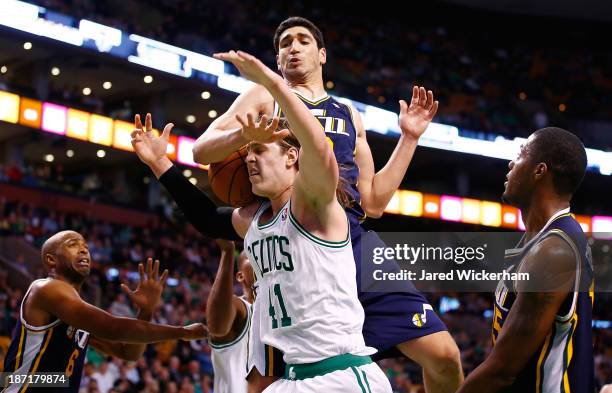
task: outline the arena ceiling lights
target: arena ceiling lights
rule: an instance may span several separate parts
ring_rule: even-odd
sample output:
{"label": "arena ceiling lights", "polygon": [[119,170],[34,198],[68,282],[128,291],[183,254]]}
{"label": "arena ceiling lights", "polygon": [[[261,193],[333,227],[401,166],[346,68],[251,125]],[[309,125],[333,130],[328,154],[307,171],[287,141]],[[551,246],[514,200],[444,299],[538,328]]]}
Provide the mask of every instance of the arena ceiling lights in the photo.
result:
{"label": "arena ceiling lights", "polygon": [[[133,63],[186,78],[198,79],[207,83],[216,84],[219,88],[241,94],[252,83],[225,71],[225,64],[218,59],[137,35],[124,32],[115,28],[83,19],[79,20],[32,4],[16,0],[0,0],[0,25],[81,47],[123,58]],[[516,156],[524,139],[520,138],[508,139],[501,136],[490,135],[486,140],[461,136],[458,127],[436,123],[432,123],[419,141],[419,145],[427,147],[500,159],[511,160]],[[364,125],[367,130],[385,134],[399,134],[398,115],[394,112],[341,97],[334,97],[340,101],[352,105],[362,114]],[[588,166],[590,170],[595,170],[604,175],[612,175],[612,152],[605,152],[600,150],[587,148]]]}

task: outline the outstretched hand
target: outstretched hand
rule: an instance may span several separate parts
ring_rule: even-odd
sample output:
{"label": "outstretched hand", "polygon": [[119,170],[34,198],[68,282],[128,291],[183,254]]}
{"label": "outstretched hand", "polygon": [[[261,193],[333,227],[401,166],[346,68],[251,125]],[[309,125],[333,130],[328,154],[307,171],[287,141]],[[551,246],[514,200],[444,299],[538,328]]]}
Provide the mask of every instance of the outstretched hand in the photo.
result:
{"label": "outstretched hand", "polygon": [[140,160],[144,163],[150,166],[157,161],[165,157],[167,153],[167,148],[170,134],[174,124],[170,123],[165,126],[161,135],[157,136],[153,133],[152,126],[152,121],[151,114],[147,113],[145,120],[145,124],[144,129],[139,114],[135,114],[135,128],[131,135],[132,139],[131,142],[134,149]]}
{"label": "outstretched hand", "polygon": [[268,125],[268,117],[264,114],[259,121],[255,121],[254,117],[251,113],[247,113],[246,120],[240,115],[236,114],[235,119],[242,125],[242,136],[250,141],[261,143],[272,143],[287,137],[290,133],[288,129],[277,130],[280,119],[278,117],[274,117]]}
{"label": "outstretched hand", "polygon": [[136,306],[142,311],[153,313],[159,304],[161,297],[168,275],[168,270],[164,270],[160,278],[159,273],[160,260],[155,260],[155,263],[153,264],[152,258],[147,258],[146,269],[142,263],[138,264],[138,269],[140,278],[137,288],[133,291],[125,284],[121,284],[122,289],[133,303]]}
{"label": "outstretched hand", "polygon": [[228,52],[218,53],[213,55],[214,58],[230,62],[236,67],[243,76],[251,81],[267,87],[275,81],[282,81],[282,77],[265,65],[257,58],[245,52],[232,50]]}
{"label": "outstretched hand", "polygon": [[439,101],[435,101],[432,90],[426,91],[424,87],[413,86],[413,91],[412,98],[409,107],[405,100],[400,100],[400,106],[399,125],[403,135],[416,139],[420,138],[430,124],[438,109]]}

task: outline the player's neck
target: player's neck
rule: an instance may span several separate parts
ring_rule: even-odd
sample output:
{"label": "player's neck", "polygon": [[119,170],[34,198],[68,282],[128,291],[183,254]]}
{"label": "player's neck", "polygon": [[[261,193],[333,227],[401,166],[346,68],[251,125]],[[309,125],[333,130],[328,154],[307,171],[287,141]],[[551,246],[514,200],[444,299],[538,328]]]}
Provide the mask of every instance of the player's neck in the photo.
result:
{"label": "player's neck", "polygon": [[242,286],[243,292],[248,303],[253,304],[255,299],[253,292],[254,291],[250,288],[249,288],[243,284]]}
{"label": "player's neck", "polygon": [[310,100],[315,100],[321,97],[326,95],[327,93],[324,87],[322,77],[319,75],[311,75],[300,81],[286,81],[290,88],[297,91],[306,98]]}
{"label": "player's neck", "polygon": [[276,196],[268,198],[271,204],[273,217],[277,215],[280,210],[289,200],[291,196],[293,189],[293,184],[286,189],[280,193]]}
{"label": "player's neck", "polygon": [[80,293],[80,292],[83,282],[76,282],[53,271],[49,272],[49,277],[53,279],[59,280],[67,283],[73,287],[74,287],[77,292]]}
{"label": "player's neck", "polygon": [[527,232],[532,233],[538,233],[546,224],[554,214],[564,209],[569,208],[569,200],[558,198],[542,198],[534,201],[527,207],[521,209],[525,226]]}

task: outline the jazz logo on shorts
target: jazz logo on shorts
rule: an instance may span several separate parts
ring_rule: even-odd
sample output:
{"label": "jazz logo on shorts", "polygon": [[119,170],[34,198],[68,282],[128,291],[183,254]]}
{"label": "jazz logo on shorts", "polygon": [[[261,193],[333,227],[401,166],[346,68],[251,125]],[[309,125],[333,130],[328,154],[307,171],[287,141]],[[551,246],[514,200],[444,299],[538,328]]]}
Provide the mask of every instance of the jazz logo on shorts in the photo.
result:
{"label": "jazz logo on shorts", "polygon": [[426,311],[429,310],[433,311],[433,309],[431,305],[427,304],[423,304],[423,313],[415,313],[412,318],[412,321],[415,326],[420,327],[424,326],[426,324],[427,320]]}

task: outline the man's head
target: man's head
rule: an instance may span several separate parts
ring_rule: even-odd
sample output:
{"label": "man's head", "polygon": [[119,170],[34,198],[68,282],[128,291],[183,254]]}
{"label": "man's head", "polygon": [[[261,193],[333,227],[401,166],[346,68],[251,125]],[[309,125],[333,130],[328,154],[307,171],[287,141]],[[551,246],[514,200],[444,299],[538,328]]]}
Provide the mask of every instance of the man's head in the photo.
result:
{"label": "man's head", "polygon": [[238,258],[238,263],[237,265],[238,271],[236,274],[236,278],[238,282],[239,282],[247,288],[253,288],[255,281],[254,273],[253,268],[247,255],[244,249],[240,254]]}
{"label": "man's head", "polygon": [[47,239],[42,246],[41,255],[43,263],[50,274],[63,278],[74,284],[81,284],[89,274],[90,270],[91,259],[87,243],[81,234],[69,230],[59,232]]}
{"label": "man's head", "polygon": [[503,196],[503,200],[516,206],[521,207],[528,205],[535,190],[545,187],[558,196],[569,201],[581,183],[586,171],[587,157],[584,146],[578,137],[563,129],[555,127],[549,127],[538,130],[531,135],[523,146],[517,158],[510,162]]}
{"label": "man's head", "polygon": [[[297,138],[291,134],[283,139],[275,142],[267,143],[251,142],[248,146],[246,161],[249,176],[252,186],[252,192],[256,195],[270,199],[277,197],[283,192],[292,186],[298,171],[298,162],[300,145]],[[281,129],[287,128],[287,123],[281,120],[278,127]]]}
{"label": "man's head", "polygon": [[274,35],[274,47],[277,54],[277,65],[278,69],[289,82],[298,82],[307,79],[310,75],[318,73],[322,76],[322,67],[326,62],[326,51],[323,36],[319,28],[310,21],[301,17],[290,17],[279,24]]}

